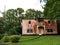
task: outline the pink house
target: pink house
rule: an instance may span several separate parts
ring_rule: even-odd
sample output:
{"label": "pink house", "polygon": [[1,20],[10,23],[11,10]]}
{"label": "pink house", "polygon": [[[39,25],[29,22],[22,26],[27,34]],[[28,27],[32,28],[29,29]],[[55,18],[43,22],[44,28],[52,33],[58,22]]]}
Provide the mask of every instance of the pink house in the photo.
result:
{"label": "pink house", "polygon": [[54,23],[50,23],[52,22],[48,19],[41,18],[36,20],[34,19],[23,19],[22,22],[22,35],[36,35],[49,34],[57,34],[57,33],[56,20],[54,20]]}

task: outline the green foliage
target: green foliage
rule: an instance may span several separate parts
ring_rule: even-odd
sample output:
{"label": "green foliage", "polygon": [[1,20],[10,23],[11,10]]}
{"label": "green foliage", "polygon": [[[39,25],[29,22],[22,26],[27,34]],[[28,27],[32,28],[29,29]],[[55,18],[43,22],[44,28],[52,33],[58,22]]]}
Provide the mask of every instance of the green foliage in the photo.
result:
{"label": "green foliage", "polygon": [[18,35],[14,35],[10,37],[10,41],[13,42],[18,42],[20,38],[20,36]]}
{"label": "green foliage", "polygon": [[10,40],[11,39],[7,36],[5,36],[0,40],[3,42],[9,42]]}
{"label": "green foliage", "polygon": [[0,41],[4,36],[4,34],[0,34]]}
{"label": "green foliage", "polygon": [[27,16],[24,16],[28,19],[30,19],[41,18],[41,16],[42,12],[37,10],[31,9],[29,9],[27,10],[25,15]]}
{"label": "green foliage", "polygon": [[[59,20],[60,18],[60,8],[59,4],[60,6],[60,1],[58,0],[45,0],[47,1],[44,8],[44,12],[42,13],[44,13],[44,17],[47,18],[48,18],[52,21],[50,22],[54,22],[55,19]],[[56,21],[58,22],[60,21]],[[59,23],[57,23],[57,24],[58,24]]]}
{"label": "green foliage", "polygon": [[25,11],[21,8],[17,8],[17,13],[20,14],[24,12]]}
{"label": "green foliage", "polygon": [[3,34],[4,32],[4,26],[3,17],[0,17],[0,34]]}
{"label": "green foliage", "polygon": [[22,34],[22,26],[21,25],[16,27],[16,32],[18,32],[18,34]]}
{"label": "green foliage", "polygon": [[4,25],[4,29],[7,34],[18,34],[18,32],[16,32],[16,30],[17,26],[21,25],[22,19],[22,13],[25,11],[21,8],[16,8],[18,9],[10,9],[4,12],[3,13],[3,17]]}
{"label": "green foliage", "polygon": [[44,17],[46,18],[55,19],[59,17],[60,17],[60,14],[59,16],[60,12],[60,8],[59,4],[60,6],[60,1],[56,0],[47,0],[44,10]]}
{"label": "green foliage", "polygon": [[20,38],[21,35],[9,35],[11,36],[5,35],[1,40],[1,42],[18,42]]}
{"label": "green foliage", "polygon": [[14,27],[8,30],[10,31],[6,32],[8,35],[16,35],[17,34],[18,36],[19,32],[17,32],[16,27]]}

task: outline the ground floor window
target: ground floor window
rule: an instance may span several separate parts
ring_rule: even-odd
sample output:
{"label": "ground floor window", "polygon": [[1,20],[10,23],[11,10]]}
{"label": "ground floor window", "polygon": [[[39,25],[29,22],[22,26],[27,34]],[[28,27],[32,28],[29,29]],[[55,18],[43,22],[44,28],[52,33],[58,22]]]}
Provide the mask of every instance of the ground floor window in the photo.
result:
{"label": "ground floor window", "polygon": [[53,32],[53,29],[47,29],[47,32]]}
{"label": "ground floor window", "polygon": [[32,29],[28,29],[27,32],[28,33],[32,33],[34,31]]}

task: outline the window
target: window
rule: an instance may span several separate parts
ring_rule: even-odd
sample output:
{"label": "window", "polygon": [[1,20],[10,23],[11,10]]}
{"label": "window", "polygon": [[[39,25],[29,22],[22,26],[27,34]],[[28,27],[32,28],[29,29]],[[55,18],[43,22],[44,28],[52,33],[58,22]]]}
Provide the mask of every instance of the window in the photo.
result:
{"label": "window", "polygon": [[48,21],[49,24],[52,22]]}
{"label": "window", "polygon": [[29,21],[29,24],[31,24],[31,21]]}
{"label": "window", "polygon": [[51,29],[47,29],[47,32],[53,32],[53,30]]}
{"label": "window", "polygon": [[32,33],[34,31],[32,29],[28,29],[27,32],[28,33]]}

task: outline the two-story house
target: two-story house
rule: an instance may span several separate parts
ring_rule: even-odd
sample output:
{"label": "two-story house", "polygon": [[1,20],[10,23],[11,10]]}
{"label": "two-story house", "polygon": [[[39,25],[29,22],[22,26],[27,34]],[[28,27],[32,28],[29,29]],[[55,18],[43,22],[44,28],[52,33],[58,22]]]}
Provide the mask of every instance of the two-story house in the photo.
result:
{"label": "two-story house", "polygon": [[38,19],[34,20],[36,19],[23,19],[22,22],[22,35],[36,35],[49,34],[57,34],[57,26],[56,21],[55,19],[53,24],[49,19],[40,18]]}

